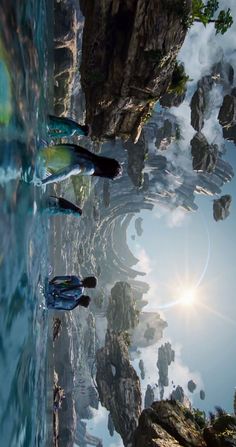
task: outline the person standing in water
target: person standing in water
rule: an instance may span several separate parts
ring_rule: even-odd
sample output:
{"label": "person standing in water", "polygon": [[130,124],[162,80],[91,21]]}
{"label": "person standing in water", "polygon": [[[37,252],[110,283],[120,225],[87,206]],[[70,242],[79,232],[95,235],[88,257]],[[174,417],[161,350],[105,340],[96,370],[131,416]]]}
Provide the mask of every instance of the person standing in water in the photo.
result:
{"label": "person standing in water", "polygon": [[90,126],[86,125],[81,125],[79,124],[75,121],[69,118],[63,117],[59,117],[51,115],[49,115],[48,118],[47,130],[50,138],[65,138],[75,136],[89,136],[90,130]]}
{"label": "person standing in water", "polygon": [[117,160],[110,158],[97,155],[80,146],[73,144],[60,144],[46,147],[42,150],[40,156],[43,161],[46,168],[50,175],[46,178],[42,180],[42,184],[48,184],[61,181],[75,175],[86,175],[103,177],[111,179],[114,179],[118,177],[122,174],[122,168],[120,164]]}
{"label": "person standing in water", "polygon": [[87,277],[82,280],[77,276],[55,276],[49,283],[47,288],[46,295],[47,306],[49,309],[60,310],[73,310],[79,305],[87,308],[90,302],[90,297],[84,295],[84,288],[95,288],[97,284],[97,280],[95,276]]}

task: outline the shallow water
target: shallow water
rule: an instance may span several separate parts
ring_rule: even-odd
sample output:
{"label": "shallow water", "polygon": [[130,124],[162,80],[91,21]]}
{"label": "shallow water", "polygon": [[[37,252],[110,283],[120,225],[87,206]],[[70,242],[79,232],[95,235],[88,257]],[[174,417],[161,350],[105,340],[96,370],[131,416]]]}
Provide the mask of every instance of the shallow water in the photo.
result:
{"label": "shallow water", "polygon": [[45,380],[47,321],[42,305],[43,299],[38,286],[42,284],[47,273],[47,243],[49,224],[47,218],[36,212],[43,199],[43,192],[32,183],[35,173],[35,162],[41,139],[44,135],[44,124],[49,100],[48,95],[49,58],[48,52],[50,3],[45,0],[27,0],[19,2],[1,0],[0,5],[1,22],[0,27],[0,198],[1,202],[0,213],[0,305],[1,309],[0,320],[0,397],[1,401],[0,412],[0,437],[5,446],[43,446],[45,438]]}

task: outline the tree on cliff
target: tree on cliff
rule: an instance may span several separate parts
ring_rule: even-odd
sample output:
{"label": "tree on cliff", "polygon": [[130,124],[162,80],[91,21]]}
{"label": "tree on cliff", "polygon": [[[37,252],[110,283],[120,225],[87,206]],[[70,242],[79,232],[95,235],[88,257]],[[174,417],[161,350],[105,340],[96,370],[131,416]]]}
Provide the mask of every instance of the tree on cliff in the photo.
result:
{"label": "tree on cliff", "polygon": [[192,21],[202,22],[204,26],[210,23],[214,23],[217,35],[219,33],[223,34],[232,26],[233,20],[230,8],[226,10],[220,10],[217,18],[213,18],[215,14],[219,7],[219,3],[218,0],[209,0],[206,4],[201,0],[193,0],[192,11]]}

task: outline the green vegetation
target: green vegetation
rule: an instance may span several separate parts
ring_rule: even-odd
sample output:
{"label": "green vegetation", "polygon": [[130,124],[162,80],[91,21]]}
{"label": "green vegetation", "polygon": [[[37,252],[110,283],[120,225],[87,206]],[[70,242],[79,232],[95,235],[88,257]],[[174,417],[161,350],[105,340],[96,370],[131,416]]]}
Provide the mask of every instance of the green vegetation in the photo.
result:
{"label": "green vegetation", "polygon": [[185,71],[184,66],[183,64],[176,61],[172,77],[171,83],[168,89],[168,93],[174,93],[178,95],[183,95],[186,90],[186,86],[187,82],[191,80]]}
{"label": "green vegetation", "polygon": [[201,429],[205,428],[205,427],[207,423],[206,416],[205,412],[198,409],[193,409],[191,410],[187,408],[183,408],[185,409],[183,410],[186,418],[190,419],[193,422],[198,425],[199,428]]}
{"label": "green vegetation", "polygon": [[216,18],[213,18],[219,7],[219,3],[218,0],[209,0],[206,4],[201,0],[193,0],[192,9],[192,14],[190,20],[190,25],[195,21],[201,22],[205,26],[210,23],[214,23],[217,35],[219,33],[223,34],[232,26],[233,20],[230,8],[226,10],[221,10]]}

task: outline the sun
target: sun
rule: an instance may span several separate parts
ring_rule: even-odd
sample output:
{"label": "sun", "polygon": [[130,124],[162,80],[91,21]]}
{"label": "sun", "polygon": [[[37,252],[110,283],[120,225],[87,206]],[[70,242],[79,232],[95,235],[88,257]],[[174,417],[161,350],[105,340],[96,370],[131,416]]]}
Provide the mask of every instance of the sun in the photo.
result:
{"label": "sun", "polygon": [[193,306],[196,301],[196,290],[194,289],[189,288],[185,289],[184,289],[180,292],[179,297],[180,304],[181,304],[184,306]]}

